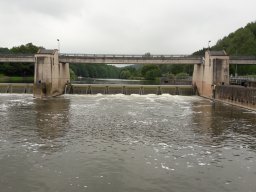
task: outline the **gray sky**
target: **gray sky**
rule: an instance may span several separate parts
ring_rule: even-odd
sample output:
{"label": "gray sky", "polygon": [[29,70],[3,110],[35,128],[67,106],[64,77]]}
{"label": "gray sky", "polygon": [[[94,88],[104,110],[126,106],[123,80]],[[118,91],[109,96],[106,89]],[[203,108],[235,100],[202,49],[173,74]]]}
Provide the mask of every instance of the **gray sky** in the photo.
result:
{"label": "gray sky", "polygon": [[255,0],[158,0],[0,0],[0,21],[1,25],[0,34],[0,47],[11,47],[31,42],[36,45],[51,49],[57,48],[57,39],[60,39],[61,52],[70,53],[112,53],[135,54],[143,54],[147,52],[154,54],[189,54],[204,47],[208,47],[208,40],[212,41],[211,46],[218,40],[239,28],[244,26],[249,22],[255,21],[256,14],[255,10],[256,4]]}

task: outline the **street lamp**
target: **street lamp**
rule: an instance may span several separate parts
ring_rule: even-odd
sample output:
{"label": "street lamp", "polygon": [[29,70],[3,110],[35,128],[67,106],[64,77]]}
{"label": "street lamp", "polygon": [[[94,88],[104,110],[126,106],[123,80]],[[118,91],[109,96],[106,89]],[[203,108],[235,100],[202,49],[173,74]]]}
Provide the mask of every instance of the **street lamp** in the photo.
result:
{"label": "street lamp", "polygon": [[61,40],[57,39],[58,45],[58,50],[60,53],[60,41]]}
{"label": "street lamp", "polygon": [[208,50],[210,50],[210,46],[211,40],[209,40],[208,43]]}

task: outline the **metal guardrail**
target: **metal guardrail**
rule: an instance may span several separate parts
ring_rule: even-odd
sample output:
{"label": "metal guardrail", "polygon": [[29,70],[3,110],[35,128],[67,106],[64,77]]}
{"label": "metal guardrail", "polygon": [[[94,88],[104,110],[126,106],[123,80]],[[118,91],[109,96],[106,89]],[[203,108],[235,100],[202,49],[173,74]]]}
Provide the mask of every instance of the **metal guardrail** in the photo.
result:
{"label": "metal guardrail", "polygon": [[256,56],[230,56],[230,60],[256,60]]}
{"label": "metal guardrail", "polygon": [[60,59],[61,58],[65,57],[64,58],[76,57],[83,58],[103,58],[112,59],[119,58],[124,59],[122,58],[131,59],[189,59],[189,60],[193,59],[198,60],[198,59],[202,59],[201,57],[189,55],[132,55],[114,54],[65,54],[61,53],[63,54],[59,54]]}
{"label": "metal guardrail", "polygon": [[[159,54],[153,55],[148,55],[130,54],[78,54],[64,53],[60,53],[59,56],[62,57],[76,57],[95,58],[154,58],[159,59],[163,58],[170,59],[176,59],[180,58],[185,59],[202,59],[202,57],[201,56],[187,55],[181,54],[180,56],[179,54],[173,55],[157,55]],[[16,53],[18,54],[10,53],[0,53],[0,57],[34,57],[34,54],[28,54]],[[230,56],[230,60],[256,60],[256,56]]]}
{"label": "metal guardrail", "polygon": [[34,54],[1,54],[0,52],[0,58],[21,58],[28,57],[29,58],[34,57]]}
{"label": "metal guardrail", "polygon": [[235,80],[233,81],[238,80],[243,80],[252,81],[256,81],[256,77],[230,77],[230,80]]}

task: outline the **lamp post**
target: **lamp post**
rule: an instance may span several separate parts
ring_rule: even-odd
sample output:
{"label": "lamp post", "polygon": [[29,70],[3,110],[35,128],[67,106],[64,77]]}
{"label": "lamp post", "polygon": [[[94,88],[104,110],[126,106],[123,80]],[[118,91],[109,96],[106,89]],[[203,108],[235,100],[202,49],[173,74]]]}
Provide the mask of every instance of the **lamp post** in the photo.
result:
{"label": "lamp post", "polygon": [[208,50],[210,50],[210,46],[211,40],[209,40],[208,43]]}
{"label": "lamp post", "polygon": [[57,39],[58,45],[58,50],[60,53],[60,41],[61,40]]}

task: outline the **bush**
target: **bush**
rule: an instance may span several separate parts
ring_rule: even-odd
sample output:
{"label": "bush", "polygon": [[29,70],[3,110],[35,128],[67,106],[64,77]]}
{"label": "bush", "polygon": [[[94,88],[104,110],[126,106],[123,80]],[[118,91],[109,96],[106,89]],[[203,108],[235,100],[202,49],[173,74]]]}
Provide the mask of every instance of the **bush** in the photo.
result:
{"label": "bush", "polygon": [[176,79],[187,79],[189,76],[189,74],[185,73],[179,73],[176,75]]}

